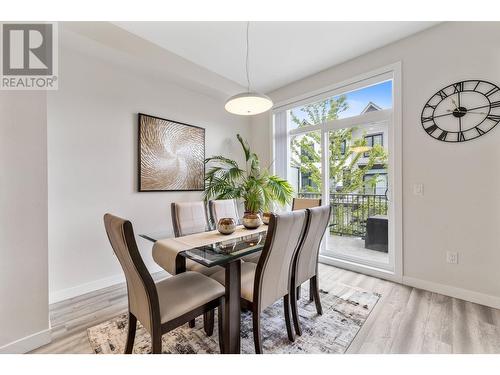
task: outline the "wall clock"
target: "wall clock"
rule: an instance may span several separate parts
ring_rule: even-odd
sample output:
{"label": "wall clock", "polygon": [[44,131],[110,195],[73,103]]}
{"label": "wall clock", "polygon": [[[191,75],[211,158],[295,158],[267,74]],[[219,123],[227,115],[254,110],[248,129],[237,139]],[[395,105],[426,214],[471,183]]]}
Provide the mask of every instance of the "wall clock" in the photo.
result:
{"label": "wall clock", "polygon": [[440,141],[449,142],[464,142],[480,137],[494,128],[500,121],[500,88],[492,83],[480,80],[465,80],[448,86],[434,94],[424,106],[421,116],[422,127],[432,137]]}

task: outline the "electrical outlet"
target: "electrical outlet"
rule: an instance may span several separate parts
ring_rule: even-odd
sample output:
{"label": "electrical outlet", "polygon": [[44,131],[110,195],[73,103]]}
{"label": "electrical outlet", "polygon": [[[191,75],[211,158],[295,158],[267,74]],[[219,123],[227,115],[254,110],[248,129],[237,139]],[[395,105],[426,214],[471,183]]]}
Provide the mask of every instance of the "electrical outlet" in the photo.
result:
{"label": "electrical outlet", "polygon": [[447,255],[447,263],[454,264],[458,264],[458,252],[454,252],[448,251],[446,255]]}

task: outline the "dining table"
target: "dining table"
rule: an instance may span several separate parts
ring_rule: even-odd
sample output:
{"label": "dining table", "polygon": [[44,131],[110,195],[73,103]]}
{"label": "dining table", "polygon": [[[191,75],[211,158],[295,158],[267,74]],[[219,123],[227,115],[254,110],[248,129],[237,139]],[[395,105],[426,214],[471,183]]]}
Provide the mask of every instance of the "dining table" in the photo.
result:
{"label": "dining table", "polygon": [[206,230],[201,232],[183,235],[176,237],[167,232],[161,232],[140,234],[141,237],[154,243],[153,248],[153,259],[168,272],[172,274],[178,274],[186,271],[186,258],[207,267],[222,266],[225,270],[225,300],[223,312],[223,339],[224,343],[223,354],[239,354],[241,350],[241,309],[240,305],[241,291],[241,258],[262,250],[266,241],[267,225],[263,225],[254,229],[248,229],[240,224],[233,233],[226,235],[220,233],[216,230]]}

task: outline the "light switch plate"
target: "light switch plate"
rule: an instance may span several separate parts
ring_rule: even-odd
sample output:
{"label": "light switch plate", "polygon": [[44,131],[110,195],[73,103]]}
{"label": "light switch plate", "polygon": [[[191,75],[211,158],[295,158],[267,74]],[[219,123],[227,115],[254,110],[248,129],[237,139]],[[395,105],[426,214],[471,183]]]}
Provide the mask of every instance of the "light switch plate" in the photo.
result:
{"label": "light switch plate", "polygon": [[424,194],[424,188],[423,184],[414,184],[413,187],[413,194],[417,196],[423,196]]}
{"label": "light switch plate", "polygon": [[447,259],[447,263],[454,264],[458,264],[458,252],[455,252],[449,251],[446,253]]}

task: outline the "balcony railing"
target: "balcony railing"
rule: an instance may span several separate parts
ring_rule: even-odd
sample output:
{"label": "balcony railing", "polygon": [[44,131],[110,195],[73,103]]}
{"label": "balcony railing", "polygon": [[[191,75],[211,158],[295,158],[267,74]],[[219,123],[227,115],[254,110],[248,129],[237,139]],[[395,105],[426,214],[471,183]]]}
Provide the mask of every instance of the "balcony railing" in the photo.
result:
{"label": "balcony railing", "polygon": [[[383,195],[356,194],[330,193],[330,203],[332,207],[332,212],[330,222],[330,233],[343,236],[348,236],[365,237],[366,233],[366,222],[369,217],[376,215],[387,215],[388,207],[387,197]],[[299,193],[298,196],[302,198],[321,198],[321,194],[313,193]]]}

